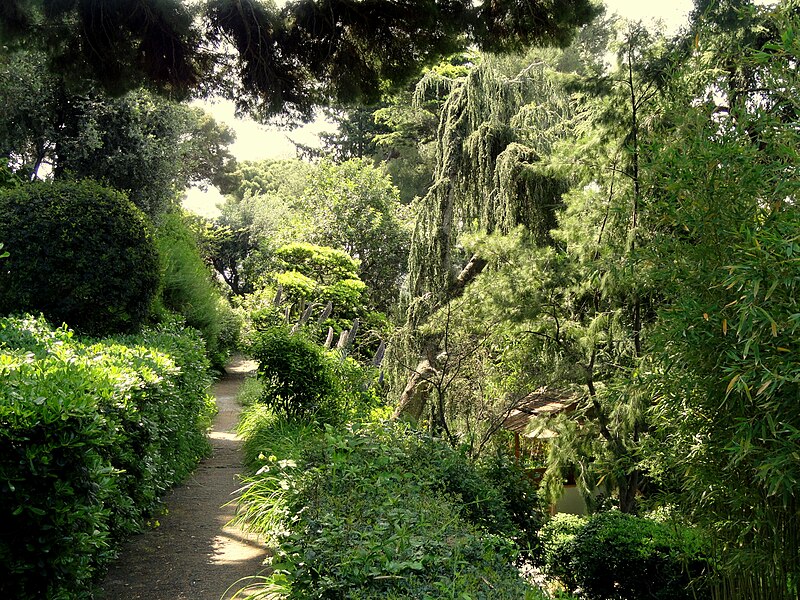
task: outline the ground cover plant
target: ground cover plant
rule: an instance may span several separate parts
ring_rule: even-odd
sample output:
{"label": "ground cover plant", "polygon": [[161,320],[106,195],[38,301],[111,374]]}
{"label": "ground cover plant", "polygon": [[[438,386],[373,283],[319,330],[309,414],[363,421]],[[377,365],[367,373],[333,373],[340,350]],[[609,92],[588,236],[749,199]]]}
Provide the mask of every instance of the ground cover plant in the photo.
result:
{"label": "ground cover plant", "polygon": [[188,475],[209,448],[205,433],[213,412],[213,401],[207,394],[209,367],[201,337],[191,329],[168,325],[133,335],[92,341],[79,338],[65,327],[54,328],[41,318],[0,318],[0,521],[0,596],[21,599],[89,598],[91,582],[114,555],[121,538],[139,528],[164,491]]}

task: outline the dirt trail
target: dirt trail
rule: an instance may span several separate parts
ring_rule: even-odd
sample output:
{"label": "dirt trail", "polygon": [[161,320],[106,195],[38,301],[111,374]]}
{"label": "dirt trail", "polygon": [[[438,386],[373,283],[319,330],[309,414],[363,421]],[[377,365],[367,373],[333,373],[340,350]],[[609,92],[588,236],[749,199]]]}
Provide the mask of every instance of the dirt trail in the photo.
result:
{"label": "dirt trail", "polygon": [[227,374],[216,383],[213,390],[219,410],[210,435],[214,453],[201,463],[193,475],[183,484],[172,491],[164,501],[169,513],[159,518],[160,526],[135,537],[123,546],[120,556],[109,572],[96,597],[105,600],[220,600],[228,587],[238,580],[258,573],[266,553],[264,546],[238,529],[224,526],[234,515],[234,506],[223,506],[231,500],[231,495],[239,486],[237,475],[242,472],[241,443],[233,432],[240,410],[235,400],[236,393],[247,372],[255,369],[255,363],[236,358],[227,368]]}

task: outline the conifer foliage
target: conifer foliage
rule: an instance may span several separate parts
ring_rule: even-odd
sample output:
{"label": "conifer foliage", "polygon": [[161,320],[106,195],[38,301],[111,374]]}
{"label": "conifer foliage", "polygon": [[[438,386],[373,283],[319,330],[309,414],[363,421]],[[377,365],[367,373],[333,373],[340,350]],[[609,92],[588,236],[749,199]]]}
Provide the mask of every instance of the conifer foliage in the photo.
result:
{"label": "conifer foliage", "polygon": [[6,0],[0,8],[0,36],[11,49],[37,40],[50,54],[53,68],[91,76],[109,89],[119,91],[148,82],[173,95],[185,95],[194,89],[224,91],[237,100],[240,109],[265,117],[283,113],[310,117],[313,105],[334,98],[340,101],[378,101],[386,85],[410,79],[420,68],[473,43],[488,49],[513,50],[535,42],[568,43],[576,26],[587,22],[596,11],[588,0],[577,0],[475,3],[464,0],[449,0],[352,2],[348,0],[300,1],[286,3],[283,7],[256,0],[206,0],[195,4],[184,0],[118,0],[112,3],[89,0],[48,1],[42,0]]}

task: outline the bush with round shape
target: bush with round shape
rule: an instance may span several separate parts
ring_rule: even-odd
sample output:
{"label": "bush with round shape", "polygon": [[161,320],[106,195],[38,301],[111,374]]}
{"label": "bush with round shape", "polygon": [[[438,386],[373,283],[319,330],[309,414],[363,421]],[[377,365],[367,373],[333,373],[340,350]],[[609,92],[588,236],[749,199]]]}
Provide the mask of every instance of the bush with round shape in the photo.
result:
{"label": "bush with round shape", "polygon": [[52,322],[65,323],[82,333],[101,335],[136,330],[148,315],[159,284],[159,265],[157,253],[146,217],[123,194],[88,180],[78,182],[35,182],[0,192],[0,236],[9,254],[0,267],[0,314],[29,311],[42,312]]}
{"label": "bush with round shape", "polygon": [[309,419],[316,415],[321,418],[334,417],[336,399],[336,383],[329,362],[332,358],[327,356],[324,349],[309,340],[300,332],[293,333],[286,327],[274,327],[265,331],[254,334],[250,353],[259,364],[258,375],[265,385],[263,402],[281,415],[291,419]]}
{"label": "bush with round shape", "polygon": [[694,581],[698,581],[707,564],[703,539],[694,531],[678,524],[661,522],[613,510],[593,515],[587,522],[577,517],[560,515],[543,528],[541,535],[544,548],[545,568],[549,574],[558,577],[571,591],[580,587],[582,596],[587,600],[637,600],[645,598],[657,600],[689,600],[695,597],[694,592],[689,586]]}

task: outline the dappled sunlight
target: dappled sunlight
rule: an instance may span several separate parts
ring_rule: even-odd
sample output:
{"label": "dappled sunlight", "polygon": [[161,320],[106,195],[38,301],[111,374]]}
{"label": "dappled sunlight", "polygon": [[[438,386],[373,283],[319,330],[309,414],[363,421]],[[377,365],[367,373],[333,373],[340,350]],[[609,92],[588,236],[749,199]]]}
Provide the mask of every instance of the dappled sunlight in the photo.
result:
{"label": "dappled sunlight", "polygon": [[212,431],[209,435],[209,439],[214,440],[237,441],[240,440],[235,432]]}
{"label": "dappled sunlight", "polygon": [[260,563],[264,558],[265,550],[263,545],[258,543],[256,539],[249,539],[233,531],[227,531],[216,536],[211,543],[212,552],[209,556],[208,560],[209,564],[221,565],[234,564],[257,561]]}

